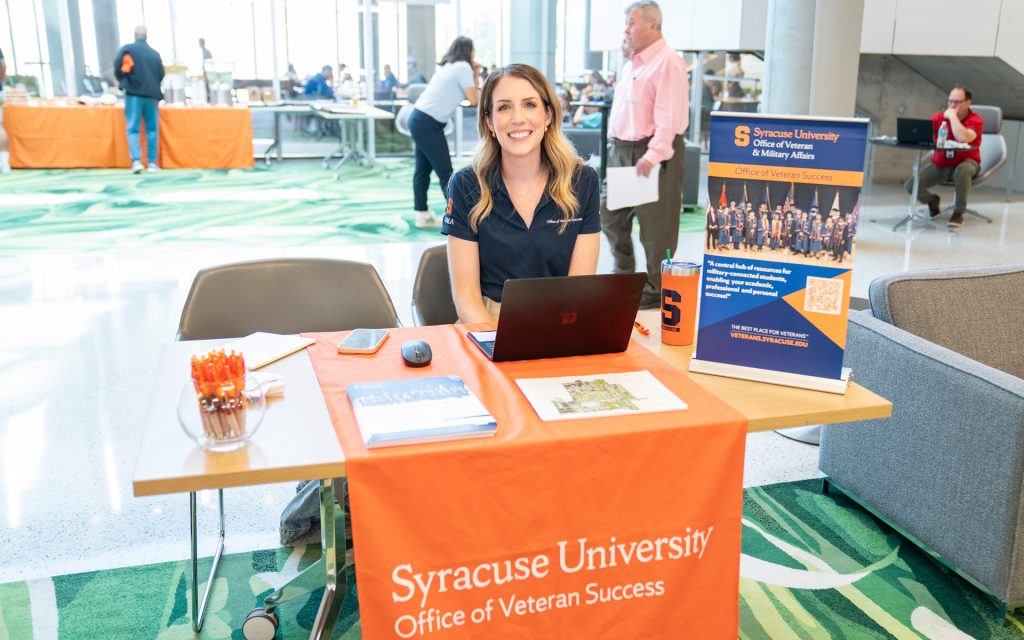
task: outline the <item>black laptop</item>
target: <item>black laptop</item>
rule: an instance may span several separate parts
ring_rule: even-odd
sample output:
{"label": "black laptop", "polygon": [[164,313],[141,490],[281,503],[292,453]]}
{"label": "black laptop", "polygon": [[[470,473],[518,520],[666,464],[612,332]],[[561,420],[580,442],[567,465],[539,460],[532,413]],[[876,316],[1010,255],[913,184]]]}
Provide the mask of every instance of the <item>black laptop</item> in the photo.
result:
{"label": "black laptop", "polygon": [[495,362],[610,353],[624,351],[628,344],[646,280],[646,273],[639,273],[518,279],[505,281],[497,331],[471,332],[467,336]]}
{"label": "black laptop", "polygon": [[914,144],[924,146],[931,146],[934,142],[932,121],[928,119],[905,118],[899,117],[897,120],[897,141],[901,144]]}

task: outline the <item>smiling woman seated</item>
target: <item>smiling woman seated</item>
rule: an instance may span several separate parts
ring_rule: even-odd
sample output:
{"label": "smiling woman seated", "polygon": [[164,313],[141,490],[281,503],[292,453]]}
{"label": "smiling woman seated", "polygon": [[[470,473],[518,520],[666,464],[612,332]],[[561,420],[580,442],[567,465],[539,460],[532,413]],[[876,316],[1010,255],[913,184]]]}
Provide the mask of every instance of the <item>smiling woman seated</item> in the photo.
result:
{"label": "smiling woman seated", "polygon": [[491,73],[483,87],[477,125],[482,141],[471,165],[460,170],[451,178],[448,207],[441,231],[448,236],[448,253],[455,302],[461,322],[479,322],[497,320],[505,280],[516,278],[595,274],[600,244],[599,181],[595,170],[585,166],[561,131],[562,109],[551,85],[539,71],[525,64],[513,64]]}

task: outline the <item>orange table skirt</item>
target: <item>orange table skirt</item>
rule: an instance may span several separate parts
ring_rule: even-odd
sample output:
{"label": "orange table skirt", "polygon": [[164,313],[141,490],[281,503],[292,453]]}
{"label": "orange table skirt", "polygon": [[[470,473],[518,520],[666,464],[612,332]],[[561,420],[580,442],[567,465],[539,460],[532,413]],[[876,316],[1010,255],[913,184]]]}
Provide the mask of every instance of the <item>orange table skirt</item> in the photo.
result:
{"label": "orange table skirt", "polygon": [[[10,160],[12,168],[126,168],[130,167],[124,111],[122,107],[100,106],[34,106],[5,104],[3,124],[9,138]],[[250,168],[254,166],[250,110],[237,108],[183,108],[167,107],[159,109],[159,143],[158,162],[162,168]],[[146,145],[143,125],[140,135],[144,151]]]}
{"label": "orange table skirt", "polygon": [[[556,638],[560,640],[737,638],[743,460],[747,423],[740,414],[634,341],[624,353],[492,364],[466,337],[467,330],[485,324],[392,329],[392,336],[374,356],[337,354],[336,346],[345,333],[309,334],[317,340],[308,350],[346,457],[363,637],[453,640],[484,638]],[[349,383],[458,374],[498,422],[498,432],[493,437],[371,450],[364,448],[347,394]],[[589,375],[646,370],[690,406],[687,410],[568,421],[542,422],[516,385],[516,378]],[[426,369],[403,367],[399,351],[407,338],[428,339],[434,359]]]}

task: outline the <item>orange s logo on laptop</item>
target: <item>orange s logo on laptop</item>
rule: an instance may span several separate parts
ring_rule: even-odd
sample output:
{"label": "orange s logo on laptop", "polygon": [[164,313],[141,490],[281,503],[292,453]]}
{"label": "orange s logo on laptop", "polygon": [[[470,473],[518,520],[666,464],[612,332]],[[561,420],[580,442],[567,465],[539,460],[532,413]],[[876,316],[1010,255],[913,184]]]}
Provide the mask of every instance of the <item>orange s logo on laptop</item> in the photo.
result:
{"label": "orange s logo on laptop", "polygon": [[564,325],[575,324],[577,317],[577,312],[564,312],[562,315],[561,324]]}

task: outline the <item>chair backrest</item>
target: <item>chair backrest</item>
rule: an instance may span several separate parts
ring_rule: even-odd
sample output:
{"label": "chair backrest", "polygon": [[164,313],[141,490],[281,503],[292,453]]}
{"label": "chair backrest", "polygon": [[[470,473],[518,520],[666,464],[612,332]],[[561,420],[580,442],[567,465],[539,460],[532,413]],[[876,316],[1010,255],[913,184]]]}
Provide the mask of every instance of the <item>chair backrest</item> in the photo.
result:
{"label": "chair backrest", "polygon": [[984,122],[982,140],[979,151],[981,156],[981,161],[978,175],[974,178],[973,183],[978,184],[986,180],[1005,164],[1008,158],[1007,144],[1001,133],[1003,114],[1001,107],[992,105],[973,105],[972,110],[980,116]]}
{"label": "chair backrest", "polygon": [[997,265],[930,270],[898,274],[875,279],[869,287],[872,314],[877,318],[922,338],[1020,378],[1024,378],[1024,343],[1019,338],[1021,320],[1024,316],[1024,265]]}
{"label": "chair backrest", "polygon": [[452,295],[447,259],[447,245],[439,245],[426,250],[422,254],[414,282],[412,296],[412,311],[415,322],[418,326],[449,324],[458,321],[458,315]]}
{"label": "chair backrest", "polygon": [[992,105],[972,105],[971,110],[978,114],[983,120],[983,134],[997,134],[1001,132],[1003,113],[1001,107]]}
{"label": "chair backrest", "polygon": [[979,171],[973,180],[973,184],[978,184],[989,178],[1005,164],[1008,158],[1007,144],[1004,137],[1000,133],[987,134],[983,135],[979,151],[981,158]]}
{"label": "chair backrest", "polygon": [[353,261],[305,258],[283,258],[234,263],[203,269],[197,273],[181,313],[177,338],[181,340],[243,337],[257,331],[288,333],[347,330],[357,328],[389,328],[399,326],[397,313],[381,279],[372,265]]}
{"label": "chair backrest", "polygon": [[394,123],[397,131],[406,136],[412,136],[408,127],[408,120],[414,108],[414,104],[410,102],[402,105],[395,117]]}
{"label": "chair backrest", "polygon": [[407,85],[407,98],[410,103],[414,103],[423,92],[427,85],[419,83],[415,83]]}

